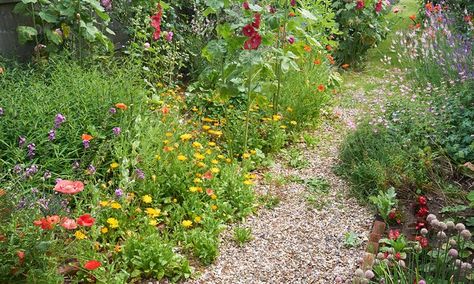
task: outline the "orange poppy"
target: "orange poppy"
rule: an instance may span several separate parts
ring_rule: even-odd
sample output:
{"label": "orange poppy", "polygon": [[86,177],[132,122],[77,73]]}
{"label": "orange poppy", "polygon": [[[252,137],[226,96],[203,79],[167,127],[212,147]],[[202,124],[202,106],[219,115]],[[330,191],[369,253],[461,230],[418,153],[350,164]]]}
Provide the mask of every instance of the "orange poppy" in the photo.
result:
{"label": "orange poppy", "polygon": [[309,53],[309,52],[313,51],[312,50],[311,46],[307,45],[305,45],[304,48],[305,51]]}
{"label": "orange poppy", "polygon": [[93,139],[93,136],[92,136],[88,134],[82,134],[82,140],[85,141],[89,141]]}
{"label": "orange poppy", "polygon": [[289,15],[290,17],[294,17],[295,15],[295,13],[294,12],[290,12]]}
{"label": "orange poppy", "polygon": [[316,65],[320,65],[321,64],[321,60],[318,58],[314,60],[314,64]]}
{"label": "orange poppy", "polygon": [[165,115],[169,113],[169,108],[166,106],[164,106],[161,110],[161,112]]}
{"label": "orange poppy", "polygon": [[327,51],[331,51],[332,49],[333,48],[329,45],[326,45],[326,49]]}
{"label": "orange poppy", "polygon": [[415,26],[416,29],[419,29],[421,26],[420,22],[419,24],[418,22]]}
{"label": "orange poppy", "polygon": [[331,55],[327,55],[327,57],[330,62],[330,64],[333,64],[331,65],[335,64],[335,60],[334,59]]}
{"label": "orange poppy", "polygon": [[128,108],[128,106],[126,104],[122,103],[117,103],[115,106],[120,109],[125,110],[129,109]]}
{"label": "orange poppy", "polygon": [[325,86],[322,84],[320,84],[317,88],[319,92],[321,92],[325,91]]}
{"label": "orange poppy", "polygon": [[341,67],[344,69],[348,69],[350,65],[348,64],[343,64]]}
{"label": "orange poppy", "polygon": [[416,15],[414,14],[408,17],[410,18],[410,19],[414,21],[416,20]]}

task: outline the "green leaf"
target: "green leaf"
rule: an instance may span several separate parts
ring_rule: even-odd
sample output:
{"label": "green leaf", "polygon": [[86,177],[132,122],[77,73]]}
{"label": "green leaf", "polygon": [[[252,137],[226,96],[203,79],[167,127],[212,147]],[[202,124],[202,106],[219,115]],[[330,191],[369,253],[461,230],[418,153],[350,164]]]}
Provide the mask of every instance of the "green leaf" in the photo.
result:
{"label": "green leaf", "polygon": [[55,44],[58,45],[62,42],[62,40],[61,36],[57,33],[49,29],[45,29],[45,33],[48,39],[49,40]]}
{"label": "green leaf", "polygon": [[317,21],[317,17],[309,11],[305,9],[301,8],[299,9],[298,9],[302,16],[303,17],[310,20]]}
{"label": "green leaf", "polygon": [[42,20],[43,20],[49,23],[57,23],[59,20],[58,16],[53,13],[55,12],[49,11],[42,11],[38,13],[38,14]]}
{"label": "green leaf", "polygon": [[17,29],[17,30],[19,37],[19,41],[22,45],[23,44],[34,39],[34,37],[38,35],[38,33],[36,29],[32,27],[28,26],[19,26]]}

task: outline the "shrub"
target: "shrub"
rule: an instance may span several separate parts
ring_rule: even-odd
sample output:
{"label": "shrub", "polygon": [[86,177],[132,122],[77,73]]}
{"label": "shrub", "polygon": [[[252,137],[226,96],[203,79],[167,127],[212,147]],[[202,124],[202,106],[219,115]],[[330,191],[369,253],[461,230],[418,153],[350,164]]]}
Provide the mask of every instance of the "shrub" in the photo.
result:
{"label": "shrub", "polygon": [[385,16],[391,11],[390,6],[386,1],[378,0],[332,0],[332,7],[336,15],[336,20],[340,33],[335,35],[338,42],[338,46],[335,52],[336,61],[340,64],[348,64],[353,67],[357,67],[364,63],[365,58],[369,49],[375,46],[385,38],[388,30]]}

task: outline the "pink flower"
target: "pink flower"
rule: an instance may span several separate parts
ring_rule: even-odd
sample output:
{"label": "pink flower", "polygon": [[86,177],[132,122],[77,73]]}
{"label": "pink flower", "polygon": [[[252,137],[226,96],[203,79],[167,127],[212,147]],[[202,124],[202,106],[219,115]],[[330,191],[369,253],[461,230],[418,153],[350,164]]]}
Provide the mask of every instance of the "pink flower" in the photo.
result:
{"label": "pink flower", "polygon": [[291,0],[290,2],[291,6],[295,6],[296,4],[296,0]]}
{"label": "pink flower", "polygon": [[251,37],[255,35],[256,33],[256,32],[253,25],[247,24],[249,25],[244,26],[242,30],[243,35],[248,36],[246,37]]}
{"label": "pink flower", "polygon": [[202,178],[204,179],[208,179],[208,180],[212,179],[212,173],[209,171],[207,171],[207,172],[203,174]]}
{"label": "pink flower", "polygon": [[376,13],[380,13],[383,7],[382,4],[382,0],[380,0],[376,3],[375,7],[375,11]]}
{"label": "pink flower", "polygon": [[259,13],[255,13],[257,14],[254,14],[254,22],[253,20],[252,25],[255,29],[259,29],[261,21],[261,15]]}
{"label": "pink flower", "polygon": [[389,233],[389,239],[393,240],[397,240],[400,236],[400,234],[399,230],[390,230]]}
{"label": "pink flower", "polygon": [[244,49],[249,50],[257,50],[260,45],[262,40],[261,36],[257,33],[250,38],[244,43]]}
{"label": "pink flower", "polygon": [[242,5],[245,10],[249,10],[250,9],[249,4],[246,0],[245,3],[244,1]]}
{"label": "pink flower", "polygon": [[362,0],[358,0],[356,4],[356,9],[358,10],[362,10],[365,6],[365,2]]}
{"label": "pink flower", "polygon": [[208,188],[207,190],[206,188],[206,191],[207,195],[211,196],[212,194],[213,196],[214,192],[213,190]]}
{"label": "pink flower", "polygon": [[169,31],[166,36],[166,40],[169,42],[171,42],[173,38],[174,33],[171,31]]}
{"label": "pink flower", "polygon": [[56,183],[54,190],[61,193],[66,194],[70,194],[74,195],[84,190],[84,184],[80,181],[60,180]]}
{"label": "pink flower", "polygon": [[161,24],[162,12],[162,8],[160,4],[158,3],[157,7],[158,11],[156,14],[151,16],[151,25],[155,30],[153,34],[153,38],[155,41],[158,40],[161,34]]}
{"label": "pink flower", "polygon": [[288,38],[288,42],[291,44],[292,44],[296,41],[295,40],[294,36],[290,35]]}
{"label": "pink flower", "polygon": [[73,230],[77,228],[77,224],[75,220],[74,219],[70,219],[66,217],[62,218],[60,225],[66,229],[69,230]]}

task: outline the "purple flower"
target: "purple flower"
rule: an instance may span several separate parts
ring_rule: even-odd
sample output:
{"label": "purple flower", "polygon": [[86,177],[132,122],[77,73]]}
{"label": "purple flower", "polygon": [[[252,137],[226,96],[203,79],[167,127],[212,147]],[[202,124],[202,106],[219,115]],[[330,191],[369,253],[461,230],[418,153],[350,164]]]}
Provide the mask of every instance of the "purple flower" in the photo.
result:
{"label": "purple flower", "polygon": [[112,8],[112,0],[101,0],[100,3],[102,7],[105,7],[103,8],[107,11],[110,11]]}
{"label": "purple flower", "polygon": [[32,188],[31,191],[34,195],[35,194],[39,192],[40,191],[36,188]]}
{"label": "purple flower", "polygon": [[291,44],[292,44],[296,41],[295,40],[294,36],[290,35],[288,38],[288,42]]}
{"label": "purple flower", "polygon": [[291,0],[290,3],[291,6],[295,6],[296,4],[296,0]]}
{"label": "purple flower", "polygon": [[38,171],[38,167],[39,166],[35,165],[30,166],[32,167],[26,168],[24,175],[25,178],[29,178],[36,174]]}
{"label": "purple flower", "polygon": [[96,171],[96,169],[91,163],[88,167],[88,171],[87,169],[89,175],[93,175]]}
{"label": "purple flower", "polygon": [[66,119],[62,114],[58,113],[55,118],[54,124],[54,128],[59,128],[61,124],[65,122]]}
{"label": "purple flower", "polygon": [[19,139],[18,144],[20,148],[24,146],[26,142],[26,138],[24,136],[20,136]]}
{"label": "purple flower", "polygon": [[56,131],[53,129],[51,129],[48,133],[48,140],[51,141],[55,140],[56,136]]}
{"label": "purple flower", "polygon": [[26,201],[23,197],[18,203],[17,205],[17,209],[24,209],[22,208],[26,207]]}
{"label": "purple flower", "polygon": [[90,146],[90,141],[86,140],[83,140],[83,143],[84,149],[88,149]]}
{"label": "purple flower", "polygon": [[109,113],[112,114],[116,114],[117,110],[116,109],[112,107],[112,108],[109,109]]}
{"label": "purple flower", "polygon": [[14,173],[19,174],[22,172],[22,167],[18,164],[16,165],[15,165],[13,169]]}
{"label": "purple flower", "polygon": [[137,168],[135,171],[135,174],[137,178],[142,180],[145,179],[145,175],[143,171],[142,170]]}
{"label": "purple flower", "polygon": [[29,145],[28,143],[27,150],[28,148],[28,153],[27,155],[30,159],[34,157],[36,153],[35,154],[36,147],[34,143],[30,143]]}
{"label": "purple flower", "polygon": [[0,107],[0,115],[1,117],[4,113],[4,109]]}
{"label": "purple flower", "polygon": [[122,189],[118,188],[115,190],[115,195],[120,198],[121,197],[123,196],[123,192]]}
{"label": "purple flower", "polygon": [[112,130],[115,136],[116,134],[116,136],[120,135],[121,131],[121,128],[119,127],[114,127]]}
{"label": "purple flower", "polygon": [[166,36],[166,40],[169,42],[171,42],[173,38],[174,33],[171,31],[169,31]]}
{"label": "purple flower", "polygon": [[51,172],[47,170],[47,172],[46,170],[43,176],[44,179],[47,180],[45,179],[50,179],[52,175],[51,176]]}

